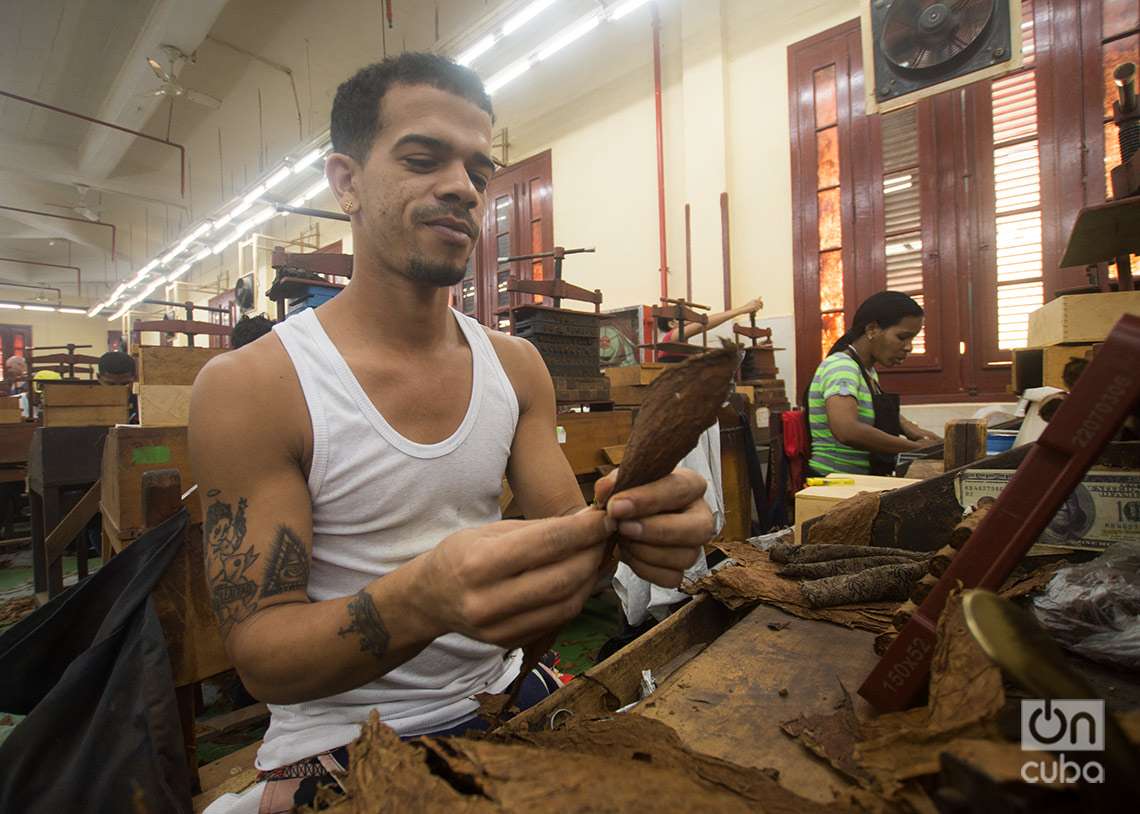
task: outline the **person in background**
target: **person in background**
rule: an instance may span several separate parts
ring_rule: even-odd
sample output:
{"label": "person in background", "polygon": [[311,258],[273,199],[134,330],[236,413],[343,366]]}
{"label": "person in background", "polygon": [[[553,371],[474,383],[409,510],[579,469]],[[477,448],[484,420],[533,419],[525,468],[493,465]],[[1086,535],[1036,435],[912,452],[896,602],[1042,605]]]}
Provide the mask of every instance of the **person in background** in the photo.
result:
{"label": "person in background", "polygon": [[[709,315],[709,320],[707,326],[694,322],[685,322],[683,335],[677,330],[678,326],[677,320],[662,317],[657,320],[659,335],[658,342],[682,342],[697,336],[704,331],[710,331],[735,318],[757,312],[763,307],[762,299],[757,297],[735,308]],[[659,361],[683,361],[684,356],[665,358],[663,354],[659,354]]]}
{"label": "person in background", "polygon": [[252,317],[243,315],[232,330],[230,338],[230,349],[236,349],[248,344],[272,331],[274,323],[262,314]]}
{"label": "person in background", "polygon": [[[136,380],[136,368],[134,359],[129,355],[121,351],[109,351],[101,356],[98,363],[97,377],[100,384],[111,386],[116,385],[130,385]],[[139,424],[139,416],[138,399],[136,394],[131,393],[128,400],[129,410],[128,423]]]}
{"label": "person in background", "polygon": [[850,329],[836,342],[815,372],[806,395],[812,449],[808,467],[815,476],[838,473],[889,475],[893,473],[897,454],[923,447],[940,440],[938,436],[913,424],[900,414],[898,396],[881,391],[875,366],[896,367],[911,353],[913,339],[922,330],[924,311],[915,300],[901,292],[883,291],[873,295],[859,306]]}
{"label": "person in background", "polygon": [[26,392],[28,373],[27,363],[23,356],[12,355],[4,362],[5,378],[8,389],[8,395],[14,396]]}

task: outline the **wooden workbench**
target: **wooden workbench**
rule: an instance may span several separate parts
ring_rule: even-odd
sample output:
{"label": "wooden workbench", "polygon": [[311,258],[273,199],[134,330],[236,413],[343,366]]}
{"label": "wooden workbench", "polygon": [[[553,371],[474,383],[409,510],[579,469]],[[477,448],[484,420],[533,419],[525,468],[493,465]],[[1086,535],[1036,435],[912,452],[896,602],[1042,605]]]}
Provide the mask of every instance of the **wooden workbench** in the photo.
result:
{"label": "wooden workbench", "polygon": [[[27,478],[31,517],[34,587],[38,599],[45,600],[62,591],[62,549],[48,553],[45,544],[48,536],[71,509],[84,498],[93,484],[99,480],[103,444],[109,427],[41,427],[34,430],[29,450]],[[87,576],[87,548],[84,541],[76,548],[79,578]]]}
{"label": "wooden workbench", "polygon": [[17,499],[22,492],[27,473],[27,463],[33,433],[38,425],[32,422],[0,424],[0,529],[0,537],[6,538],[10,536],[16,513]]}

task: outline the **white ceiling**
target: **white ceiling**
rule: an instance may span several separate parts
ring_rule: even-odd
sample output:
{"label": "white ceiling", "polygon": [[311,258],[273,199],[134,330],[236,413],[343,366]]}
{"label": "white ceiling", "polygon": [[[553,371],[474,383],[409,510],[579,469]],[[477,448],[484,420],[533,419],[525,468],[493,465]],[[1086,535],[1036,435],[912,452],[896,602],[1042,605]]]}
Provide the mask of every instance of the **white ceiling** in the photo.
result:
{"label": "white ceiling", "polygon": [[[0,204],[47,213],[37,215],[0,210],[0,257],[81,266],[85,285],[80,301],[94,302],[186,228],[237,193],[272,162],[324,129],[334,87],[367,61],[405,48],[456,52],[527,0],[394,0],[394,27],[382,29],[382,0],[40,0],[0,0],[0,89],[187,145],[189,189],[182,195],[175,149],[0,96]],[[643,8],[619,24],[605,25],[500,91],[494,99],[500,123],[514,127],[540,121],[544,112],[589,97],[591,91],[650,62],[648,13]],[[472,66],[486,79],[600,3],[596,0],[559,0],[553,7]],[[161,44],[171,44],[196,57],[180,74],[181,83],[222,100],[221,111],[144,95],[159,84],[144,60],[147,55],[162,59]],[[65,296],[75,300],[74,271],[0,262],[0,278],[64,286]],[[117,254],[112,261],[110,228],[74,220],[81,195],[76,183],[91,187],[81,200],[117,231]],[[679,13],[680,0],[661,0],[667,24]],[[20,299],[20,292],[0,287],[0,298]],[[292,70],[296,96],[287,76],[267,62]],[[251,138],[263,117],[274,125]]]}

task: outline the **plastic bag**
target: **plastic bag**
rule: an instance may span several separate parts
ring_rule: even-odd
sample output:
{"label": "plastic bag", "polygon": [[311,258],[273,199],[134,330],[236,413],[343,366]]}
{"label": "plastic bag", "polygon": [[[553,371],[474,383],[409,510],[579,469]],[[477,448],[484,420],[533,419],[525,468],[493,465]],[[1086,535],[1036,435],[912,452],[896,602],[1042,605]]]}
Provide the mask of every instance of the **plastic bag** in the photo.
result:
{"label": "plastic bag", "polygon": [[1140,542],[1122,542],[1111,546],[1097,559],[1059,571],[1034,603],[1037,618],[1056,640],[1068,649],[1093,660],[1130,670],[1140,670]]}

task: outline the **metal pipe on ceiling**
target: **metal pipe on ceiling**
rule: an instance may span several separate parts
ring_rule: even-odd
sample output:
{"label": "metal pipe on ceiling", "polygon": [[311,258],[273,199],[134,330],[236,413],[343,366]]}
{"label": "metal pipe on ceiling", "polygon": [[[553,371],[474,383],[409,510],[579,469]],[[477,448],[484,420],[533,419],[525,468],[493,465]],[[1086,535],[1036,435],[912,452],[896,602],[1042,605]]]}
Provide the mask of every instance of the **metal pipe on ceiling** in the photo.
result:
{"label": "metal pipe on ceiling", "polygon": [[186,192],[186,150],[185,146],[168,140],[81,113],[63,108],[6,91],[0,89],[0,96],[9,98],[58,113],[76,118],[86,122],[110,128],[167,146],[175,148],[180,152],[180,197],[185,198]]}
{"label": "metal pipe on ceiling", "polygon": [[14,287],[27,288],[39,290],[54,291],[59,302],[62,302],[62,290],[56,287],[34,284],[0,280],[0,287]]}
{"label": "metal pipe on ceiling", "polygon": [[111,229],[111,256],[113,262],[116,258],[117,230],[114,224],[102,221],[93,221],[83,218],[61,215],[60,214],[5,205],[0,205],[0,210],[6,210],[35,215],[50,217],[77,222],[82,224],[107,227]]}
{"label": "metal pipe on ceiling", "polygon": [[81,269],[78,266],[43,262],[39,261],[23,260],[18,258],[0,257],[0,262],[5,262],[28,265],[74,270],[76,273],[76,279],[77,295],[81,295],[82,291]]}

